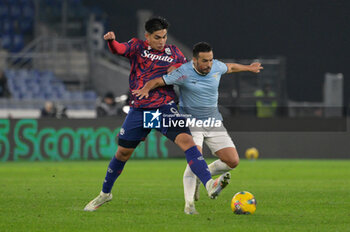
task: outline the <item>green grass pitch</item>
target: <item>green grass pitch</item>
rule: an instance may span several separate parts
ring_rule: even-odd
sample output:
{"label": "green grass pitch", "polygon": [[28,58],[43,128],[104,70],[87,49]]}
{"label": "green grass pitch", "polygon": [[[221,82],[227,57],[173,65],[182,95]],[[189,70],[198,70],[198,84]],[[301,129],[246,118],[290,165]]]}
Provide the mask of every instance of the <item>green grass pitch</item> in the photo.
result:
{"label": "green grass pitch", "polygon": [[[186,164],[185,159],[173,160],[130,160],[115,185],[113,191],[114,199],[94,212],[83,212],[84,206],[100,192],[108,161],[64,162],[38,162],[0,163],[0,231],[182,231],[255,231],[350,231],[350,160],[258,160],[254,162],[242,160],[238,168],[232,172],[232,179],[230,184],[221,194],[217,200],[212,200],[207,197],[203,185],[201,189],[201,200],[195,204],[200,215],[184,215],[183,210],[184,204],[183,199],[182,176]],[[232,195],[241,190],[251,191],[255,196],[258,202],[256,214],[251,215],[234,215],[229,207]]]}

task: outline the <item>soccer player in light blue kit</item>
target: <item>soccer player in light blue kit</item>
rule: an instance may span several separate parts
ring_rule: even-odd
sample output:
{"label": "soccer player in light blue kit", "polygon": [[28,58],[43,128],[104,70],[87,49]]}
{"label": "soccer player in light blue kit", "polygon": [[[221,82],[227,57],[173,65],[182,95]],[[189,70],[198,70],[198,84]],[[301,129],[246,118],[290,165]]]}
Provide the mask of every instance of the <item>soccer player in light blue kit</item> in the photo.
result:
{"label": "soccer player in light blue kit", "polygon": [[[205,142],[213,154],[219,158],[208,166],[212,176],[226,173],[236,167],[239,162],[239,157],[235,146],[222,123],[222,117],[218,109],[218,90],[221,74],[246,71],[255,73],[259,73],[263,68],[260,63],[256,62],[249,65],[244,65],[233,63],[224,63],[213,58],[213,52],[211,47],[208,43],[200,42],[195,45],[193,49],[193,57],[192,61],[185,64],[169,74],[152,80],[147,82],[143,88],[138,90],[134,90],[133,94],[140,99],[147,98],[150,90],[165,85],[178,85],[180,92],[179,100],[180,113],[188,115],[193,119],[204,121],[209,120],[220,123],[209,123],[211,127],[191,127],[191,131],[195,144],[202,153],[203,142]],[[185,214],[198,214],[195,208],[194,201],[199,199],[199,182],[187,164],[183,179],[185,200]]]}

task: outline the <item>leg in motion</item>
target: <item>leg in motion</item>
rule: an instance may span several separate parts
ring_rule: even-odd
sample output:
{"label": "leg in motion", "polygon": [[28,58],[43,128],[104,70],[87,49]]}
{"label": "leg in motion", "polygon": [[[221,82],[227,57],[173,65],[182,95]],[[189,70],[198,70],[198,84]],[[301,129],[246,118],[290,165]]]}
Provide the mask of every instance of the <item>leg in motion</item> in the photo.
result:
{"label": "leg in motion", "polygon": [[87,204],[84,209],[86,211],[94,211],[102,205],[107,202],[112,200],[112,195],[111,191],[114,184],[114,183],[121,173],[127,160],[130,158],[134,150],[134,148],[126,148],[119,146],[115,155],[110,162],[107,170],[105,179],[103,185],[102,190],[99,195]]}

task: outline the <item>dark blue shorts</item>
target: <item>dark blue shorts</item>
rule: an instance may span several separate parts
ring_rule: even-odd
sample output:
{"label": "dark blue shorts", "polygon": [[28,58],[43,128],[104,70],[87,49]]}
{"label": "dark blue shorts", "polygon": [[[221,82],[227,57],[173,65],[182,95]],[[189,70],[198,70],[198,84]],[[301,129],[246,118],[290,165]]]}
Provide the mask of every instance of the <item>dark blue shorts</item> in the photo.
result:
{"label": "dark blue shorts", "polygon": [[[188,127],[169,126],[169,120],[174,121],[185,121],[185,119],[179,115],[177,107],[175,103],[170,103],[155,109],[149,109],[131,108],[126,118],[118,135],[119,138],[118,143],[120,146],[128,148],[135,148],[141,141],[145,140],[148,135],[153,128],[157,130],[171,140],[174,141],[177,135],[182,133],[186,133],[192,135]],[[167,119],[166,120],[166,127],[163,123],[163,118]]]}

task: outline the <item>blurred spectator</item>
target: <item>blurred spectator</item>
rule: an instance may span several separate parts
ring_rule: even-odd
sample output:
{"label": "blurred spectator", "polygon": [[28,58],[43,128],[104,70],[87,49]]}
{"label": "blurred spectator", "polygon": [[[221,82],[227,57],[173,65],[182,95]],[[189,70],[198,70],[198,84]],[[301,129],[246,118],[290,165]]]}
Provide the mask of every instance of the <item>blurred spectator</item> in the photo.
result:
{"label": "blurred spectator", "polygon": [[63,118],[67,118],[67,114],[66,113],[67,107],[66,107],[63,105],[59,104],[55,106],[56,112],[56,118],[60,118],[59,119]]}
{"label": "blurred spectator", "polygon": [[67,108],[65,106],[61,105],[56,105],[52,102],[50,101],[46,101],[44,107],[41,111],[41,118],[59,118],[59,119],[63,118],[67,118],[66,111]]}
{"label": "blurred spectator", "polygon": [[274,91],[272,91],[271,86],[271,85],[267,83],[263,85],[263,89],[257,90],[255,91],[254,96],[258,98],[256,102],[256,107],[257,117],[262,118],[273,117],[276,115],[277,103],[276,99],[276,95]]}
{"label": "blurred spectator", "polygon": [[7,83],[7,77],[6,77],[4,72],[1,69],[0,72],[0,97],[10,97],[10,94]]}
{"label": "blurred spectator", "polygon": [[43,109],[41,109],[41,117],[44,118],[55,118],[56,116],[56,108],[52,101],[48,101],[44,103],[46,104],[45,105]]}
{"label": "blurred spectator", "polygon": [[41,111],[41,118],[56,118],[57,109],[56,108],[53,102],[49,101],[45,102],[44,108]]}
{"label": "blurred spectator", "polygon": [[111,92],[107,92],[101,102],[97,105],[96,109],[97,117],[103,117],[110,116],[114,116],[119,114],[119,107],[115,100],[114,94]]}

